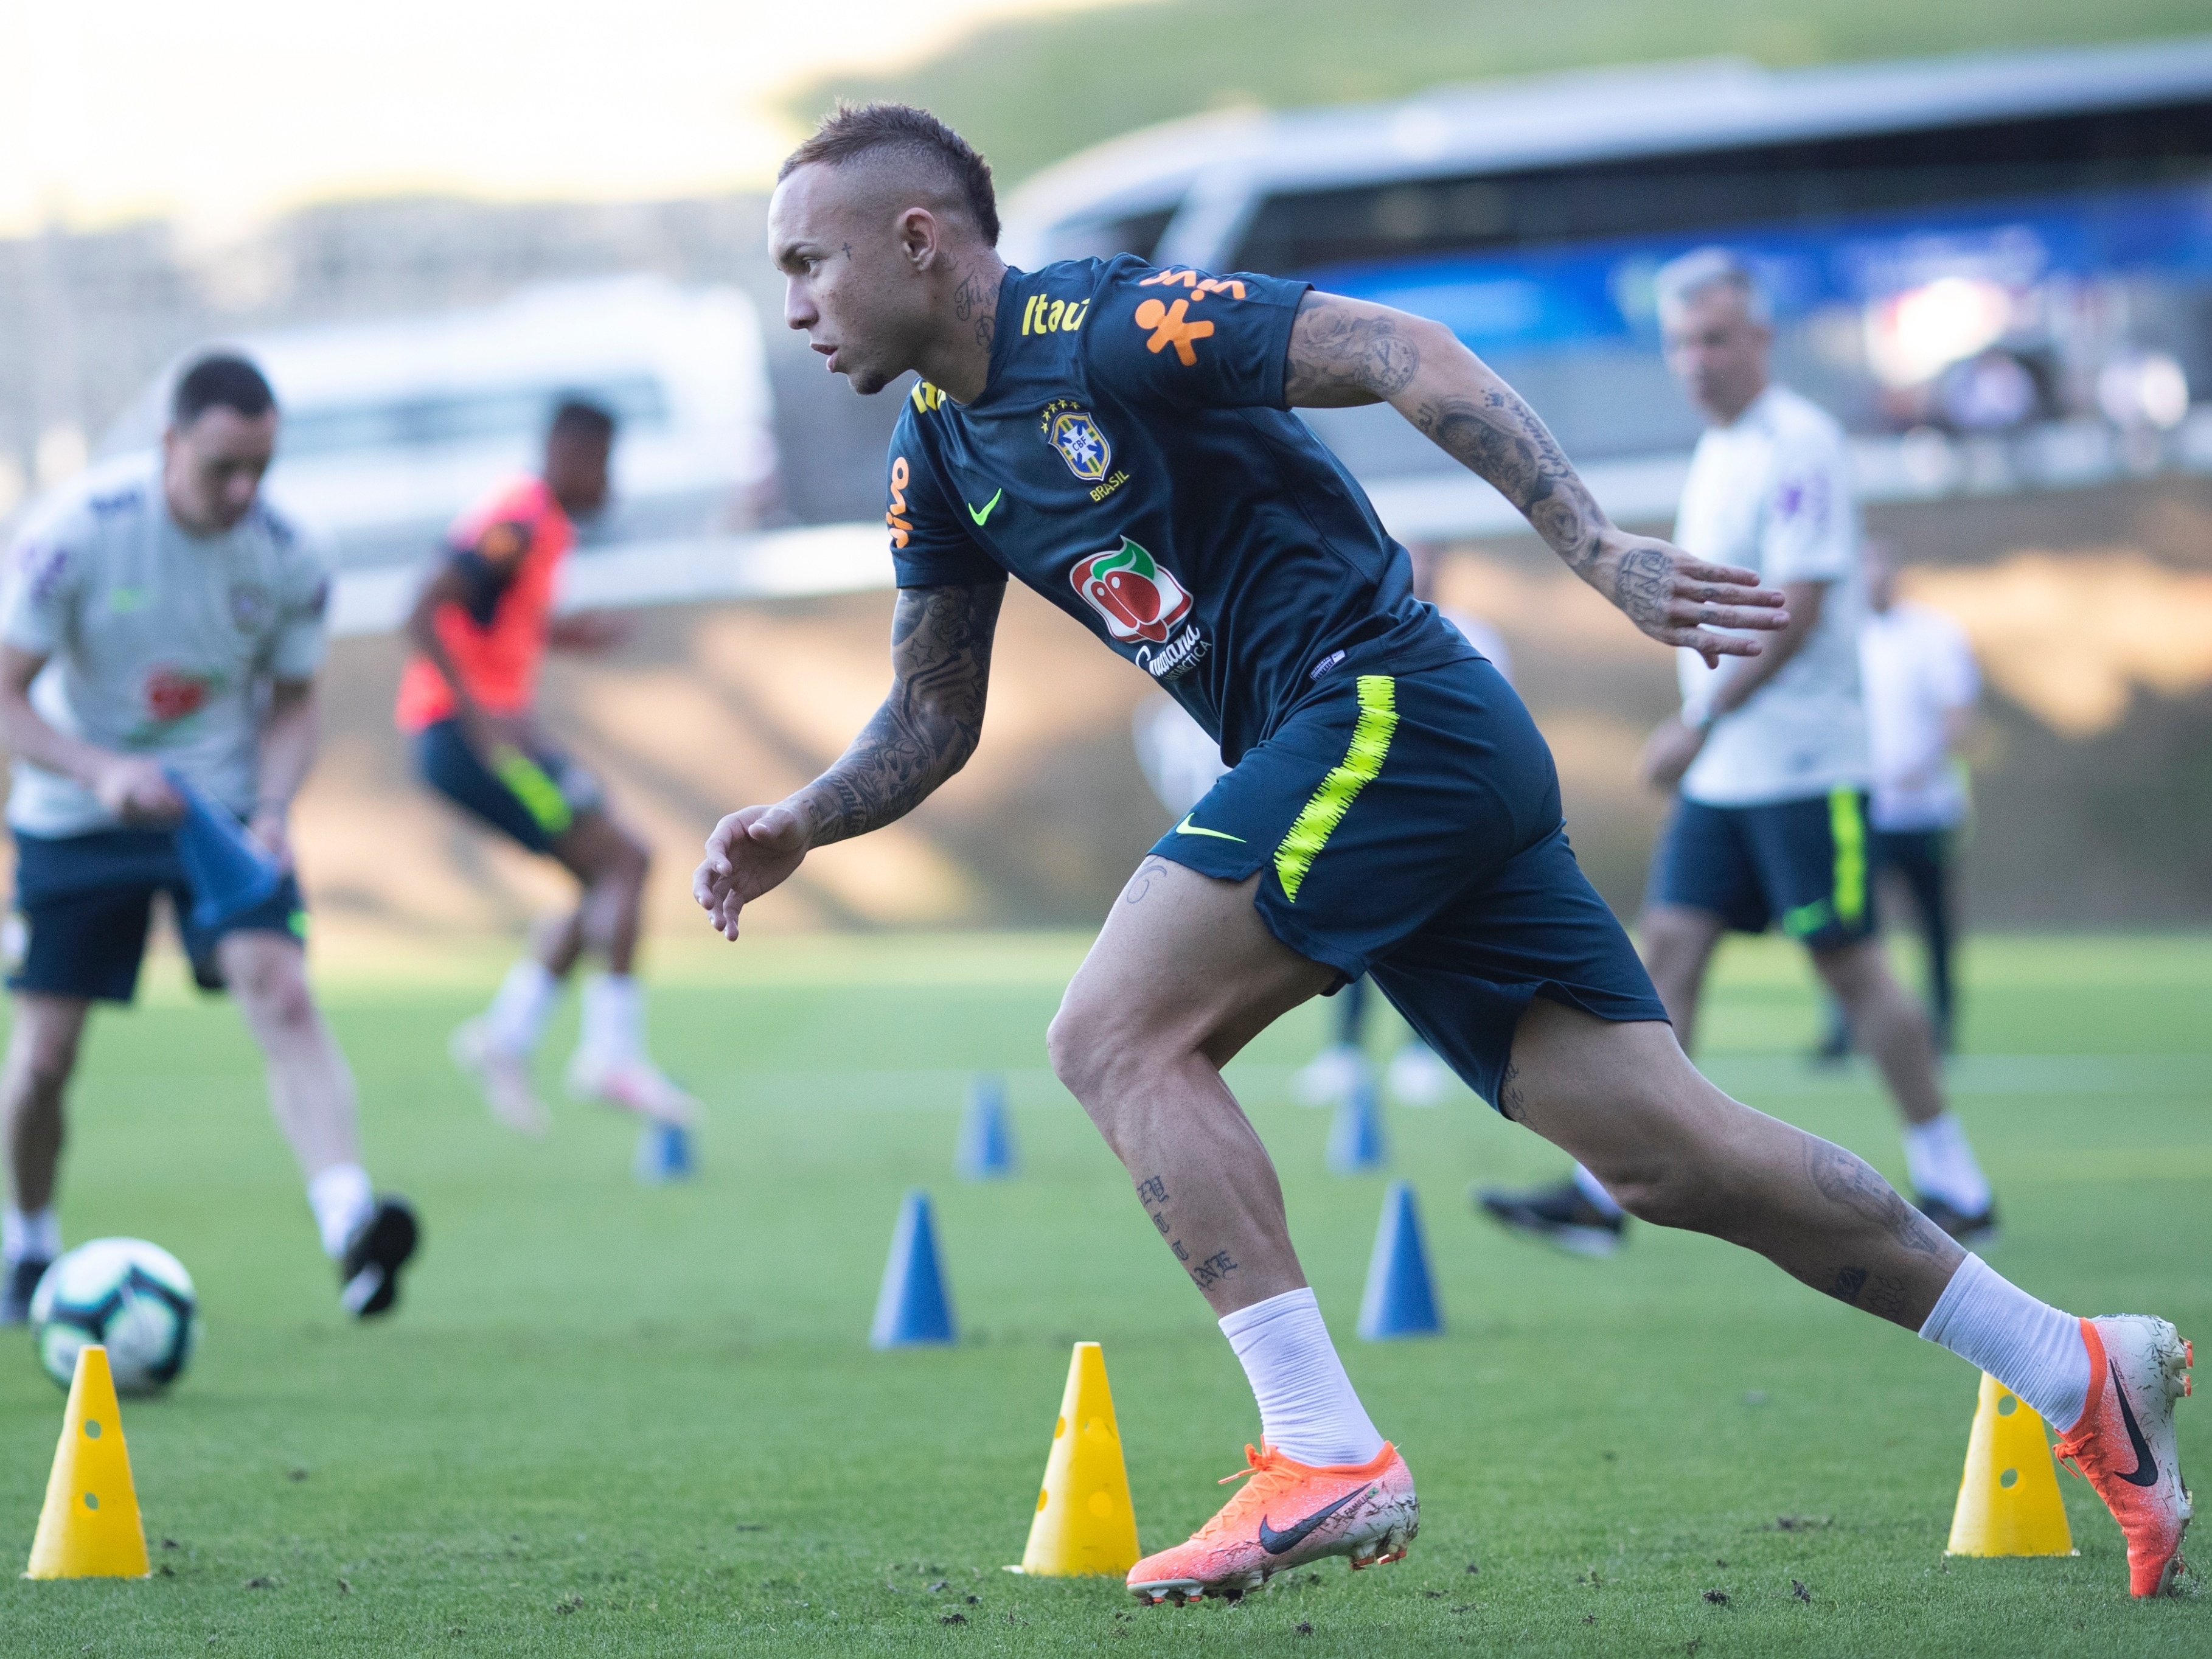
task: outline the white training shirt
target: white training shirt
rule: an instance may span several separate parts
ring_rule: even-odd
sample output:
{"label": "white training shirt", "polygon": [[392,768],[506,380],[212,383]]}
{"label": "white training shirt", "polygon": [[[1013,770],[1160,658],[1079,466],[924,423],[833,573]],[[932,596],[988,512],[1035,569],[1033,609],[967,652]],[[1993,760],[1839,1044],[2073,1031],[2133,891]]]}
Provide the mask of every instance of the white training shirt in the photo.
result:
{"label": "white training shirt", "polygon": [[[1768,804],[1822,795],[1838,786],[1866,787],[1871,775],[1861,695],[1857,636],[1865,604],[1859,566],[1859,526],[1842,428],[1830,415],[1786,387],[1771,384],[1731,425],[1707,428],[1697,445],[1681,498],[1674,539],[1685,550],[1707,560],[1751,568],[1768,587],[1795,582],[1826,583],[1820,620],[1792,659],[1743,706],[1717,720],[1680,786],[1686,799],[1720,806]],[[1724,658],[1717,673],[1686,647],[1677,653],[1685,719],[1702,719],[1719,675],[1731,672],[1737,659]]]}
{"label": "white training shirt", "polygon": [[[325,658],[328,566],[319,548],[263,501],[232,530],[204,538],[186,534],[169,514],[158,457],[100,468],[41,510],[18,539],[0,612],[0,639],[50,659],[31,688],[32,704],[53,727],[97,746],[158,759],[244,817],[255,800],[267,683],[310,679]],[[120,825],[79,782],[19,759],[14,763],[7,821],[31,835],[66,837]]]}
{"label": "white training shirt", "polygon": [[1964,819],[1967,796],[1947,750],[1946,715],[1973,706],[1979,695],[1979,674],[1967,638],[1957,623],[1938,611],[1899,600],[1885,612],[1869,613],[1861,633],[1860,647],[1866,714],[1875,775],[1870,818],[1877,829],[1904,832],[1952,828]]}

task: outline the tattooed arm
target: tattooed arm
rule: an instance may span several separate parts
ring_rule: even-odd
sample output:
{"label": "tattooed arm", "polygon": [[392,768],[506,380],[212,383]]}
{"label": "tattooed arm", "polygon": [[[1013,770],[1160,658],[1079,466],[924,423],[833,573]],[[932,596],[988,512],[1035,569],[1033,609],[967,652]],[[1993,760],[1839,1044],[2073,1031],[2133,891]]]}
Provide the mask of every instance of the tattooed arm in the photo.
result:
{"label": "tattooed arm", "polygon": [[893,684],[885,700],[841,757],[817,779],[775,805],[749,806],[722,818],[710,836],[694,882],[695,897],[725,938],[737,938],[741,907],[787,879],[811,848],[866,833],[903,817],[963,766],[980,740],[993,639],[1006,585],[993,583],[900,589],[892,630]]}
{"label": "tattooed arm", "polygon": [[1712,662],[1720,655],[1757,656],[1760,643],[1740,634],[1714,634],[1712,628],[1777,629],[1787,624],[1781,594],[1759,586],[1754,572],[1699,561],[1661,540],[1625,534],[1610,522],[1534,410],[1443,325],[1387,307],[1312,290],[1300,305],[1288,350],[1285,398],[1294,407],[1337,407],[1388,402],[1426,436],[1504,495],[1569,567],[1655,640],[1697,649]]}

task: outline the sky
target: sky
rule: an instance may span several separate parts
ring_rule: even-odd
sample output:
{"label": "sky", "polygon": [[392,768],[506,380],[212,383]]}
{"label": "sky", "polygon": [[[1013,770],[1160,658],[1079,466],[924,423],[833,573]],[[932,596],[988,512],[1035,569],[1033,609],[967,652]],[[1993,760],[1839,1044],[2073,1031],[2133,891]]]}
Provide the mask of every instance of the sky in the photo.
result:
{"label": "sky", "polygon": [[881,70],[932,53],[982,21],[1111,0],[629,0],[619,5],[562,0],[380,0],[373,5],[290,0],[0,0],[0,234],[19,234],[52,222],[85,228],[143,216],[174,217],[220,233],[308,201],[422,191],[493,198],[638,198],[690,194],[763,183],[798,135],[773,102],[781,88],[842,67]]}

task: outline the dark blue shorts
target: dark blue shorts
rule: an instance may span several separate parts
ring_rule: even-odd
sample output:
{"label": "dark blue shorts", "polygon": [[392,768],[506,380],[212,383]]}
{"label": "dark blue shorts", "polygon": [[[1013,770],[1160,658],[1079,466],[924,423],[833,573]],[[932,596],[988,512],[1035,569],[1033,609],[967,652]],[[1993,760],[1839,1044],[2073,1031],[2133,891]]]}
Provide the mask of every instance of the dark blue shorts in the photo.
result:
{"label": "dark blue shorts", "polygon": [[261,904],[228,918],[216,929],[202,929],[191,922],[192,891],[169,830],[120,829],[65,837],[45,837],[14,831],[17,858],[14,922],[21,937],[9,939],[8,987],[13,990],[124,1003],[132,1000],[149,934],[152,902],[157,891],[168,893],[196,983],[214,992],[224,987],[215,954],[218,939],[235,931],[270,932],[304,939],[308,921],[304,900],[291,872]]}
{"label": "dark blue shorts", "polygon": [[1538,994],[1613,1021],[1664,1021],[1668,1016],[1625,932],[1580,870],[1565,836],[1557,776],[1549,751],[1517,696],[1489,663],[1478,658],[1399,676],[1368,674],[1322,683],[1273,735],[1248,753],[1152,851],[1202,874],[1234,881],[1261,874],[1254,902],[1267,927],[1291,949],[1353,980],[1368,972],[1420,1036],[1485,1098],[1495,1103],[1518,1019]]}
{"label": "dark blue shorts", "polygon": [[456,720],[433,722],[416,735],[413,745],[416,769],[426,782],[469,812],[535,853],[547,854],[580,816],[601,805],[604,796],[595,778],[557,750],[544,747],[528,754],[509,748],[488,766],[468,744]]}
{"label": "dark blue shorts", "polygon": [[1843,786],[1820,796],[1775,804],[1723,807],[1680,799],[1656,850],[1646,894],[1646,904],[1679,906],[1717,914],[1730,929],[1758,934],[1778,921],[1784,932],[1815,951],[1843,946],[1869,938],[1875,929],[1873,893],[1868,878],[1869,842],[1864,793]]}

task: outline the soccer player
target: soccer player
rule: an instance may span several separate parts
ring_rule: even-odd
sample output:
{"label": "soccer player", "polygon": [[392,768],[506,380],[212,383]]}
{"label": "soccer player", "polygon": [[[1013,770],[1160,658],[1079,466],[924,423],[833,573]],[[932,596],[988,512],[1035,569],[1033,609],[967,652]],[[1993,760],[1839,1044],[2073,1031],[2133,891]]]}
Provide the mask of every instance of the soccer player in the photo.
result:
{"label": "soccer player", "polygon": [[[1926,952],[1931,1016],[1938,1048],[1948,1053],[1953,1047],[1956,1006],[1953,961],[1955,944],[1952,877],[1954,842],[1969,812],[1960,750],[1972,731],[1980,685],[1978,666],[1965,632],[1942,612],[1897,597],[1898,557],[1893,544],[1869,539],[1863,550],[1869,611],[1860,632],[1859,648],[1874,781],[1871,799],[1869,862],[1873,875],[1893,874],[1910,894]],[[1838,1059],[1849,1051],[1849,1029],[1841,1010],[1832,1004],[1832,1023],[1821,1056]]]}
{"label": "soccer player", "polygon": [[[376,1195],[360,1159],[354,1078],[315,1004],[304,969],[305,904],[292,868],[288,811],[313,763],[317,739],[314,676],[325,656],[325,565],[313,545],[258,495],[279,432],[279,414],[267,380],[244,358],[214,354],[192,363],[178,381],[158,459],[88,476],[41,512],[20,539],[0,623],[0,739],[15,756],[7,817],[16,846],[16,938],[11,940],[11,1030],[0,1092],[8,1140],[9,1189],[0,1234],[0,1324],[23,1322],[37,1279],[62,1249],[55,1197],[67,1091],[92,1003],[132,1001],[156,893],[168,896],[197,982],[205,990],[229,989],[265,1058],[271,1107],[299,1164],[325,1251],[338,1263],[342,1306],[357,1318],[386,1312],[417,1238],[416,1218],[403,1198]],[[237,816],[285,873],[270,898],[203,927],[173,832],[185,809],[173,774]]]}
{"label": "soccer player", "polygon": [[[1774,923],[1804,946],[1823,986],[1844,1007],[1857,1044],[1875,1060],[1903,1117],[1905,1149],[1917,1206],[1948,1234],[1968,1243],[1987,1242],[1996,1231],[1996,1206],[1962,1127],[1946,1108],[1935,1042],[1926,1016],[1894,979],[1875,927],[1866,811],[1871,768],[1860,684],[1859,630],[1863,608],[1857,523],[1842,429],[1829,415],[1770,376],[1771,326],[1765,301],[1750,270],[1725,250],[1703,249],[1676,260],[1658,273],[1659,312],[1668,362],[1709,422],[1693,453],[1675,528],[1680,544],[1701,558],[1752,570],[1784,593],[1790,621],[1754,659],[1719,666],[1694,650],[1677,653],[1683,708],[1654,731],[1641,759],[1645,781],[1678,796],[1656,852],[1639,930],[1645,963],[1685,1048],[1693,1048],[1701,988],[1715,949],[1727,930],[1762,933]],[[1608,1184],[1584,1167],[1554,1188],[1480,1194],[1480,1205],[1504,1224],[1588,1253],[1604,1254],[1619,1243],[1626,1217]]]}
{"label": "soccer player", "polygon": [[589,945],[604,955],[607,970],[584,988],[581,1037],[566,1073],[569,1093],[674,1125],[690,1124],[697,1103],[652,1063],[645,1049],[643,994],[633,973],[650,851],[643,839],[613,817],[599,782],[543,733],[533,713],[538,676],[548,647],[597,649],[615,635],[605,617],[552,616],[556,576],[575,538],[574,520],[598,512],[606,501],[616,421],[599,405],[572,398],[556,407],[547,433],[541,472],[506,481],[453,524],[442,562],[422,589],[405,628],[414,650],[401,679],[395,715],[424,781],[477,820],[569,871],[581,889],[576,906],[541,923],[528,953],[511,969],[489,1009],[453,1033],[453,1057],[478,1085],[495,1118],[525,1134],[543,1135],[550,1121],[531,1079],[531,1060],[562,984]]}
{"label": "soccer player", "polygon": [[2173,1464],[2173,1415],[2188,1352],[2168,1322],[2140,1316],[2080,1321],[2013,1286],[1912,1209],[1857,1157],[1723,1096],[1688,1063],[1628,939],[1573,861],[1548,750],[1504,680],[1413,593],[1406,553],[1385,536],[1360,489],[1290,410],[1386,401],[1513,501],[1568,564],[1656,639],[1720,656],[1751,657],[1790,615],[1751,575],[1613,526],[1528,407],[1441,325],[1272,277],[1155,269],[1130,256],[1014,270],[1000,260],[988,167],[927,112],[896,105],[841,109],[786,161],[769,210],[769,246],[787,280],[786,319],[862,394],[920,372],[890,447],[887,523],[899,580],[889,696],[840,759],[785,800],[733,811],[710,833],[694,893],[723,935],[814,851],[898,819],[959,770],[981,734],[994,626],[1009,573],[1037,589],[1177,697],[1219,741],[1233,768],[1142,862],[1117,900],[1048,1031],[1053,1065],[1124,1164],[1149,1219],[1214,1310],[1255,1390],[1262,1428],[1244,1486],[1192,1540],[1139,1562],[1127,1583],[1143,1600],[1239,1592],[1328,1554],[1362,1565],[1401,1556],[1419,1526],[1413,1477],[1356,1396],[1299,1267],[1274,1170],[1220,1069],[1256,1033],[1304,1000],[1368,970],[1422,1036],[1486,1100],[1587,1163],[1639,1215],[1749,1246],[1819,1290],[1960,1352],[2069,1432],[2066,1445],[2123,1522],[2139,1594],[2167,1585],[2189,1504]]}

